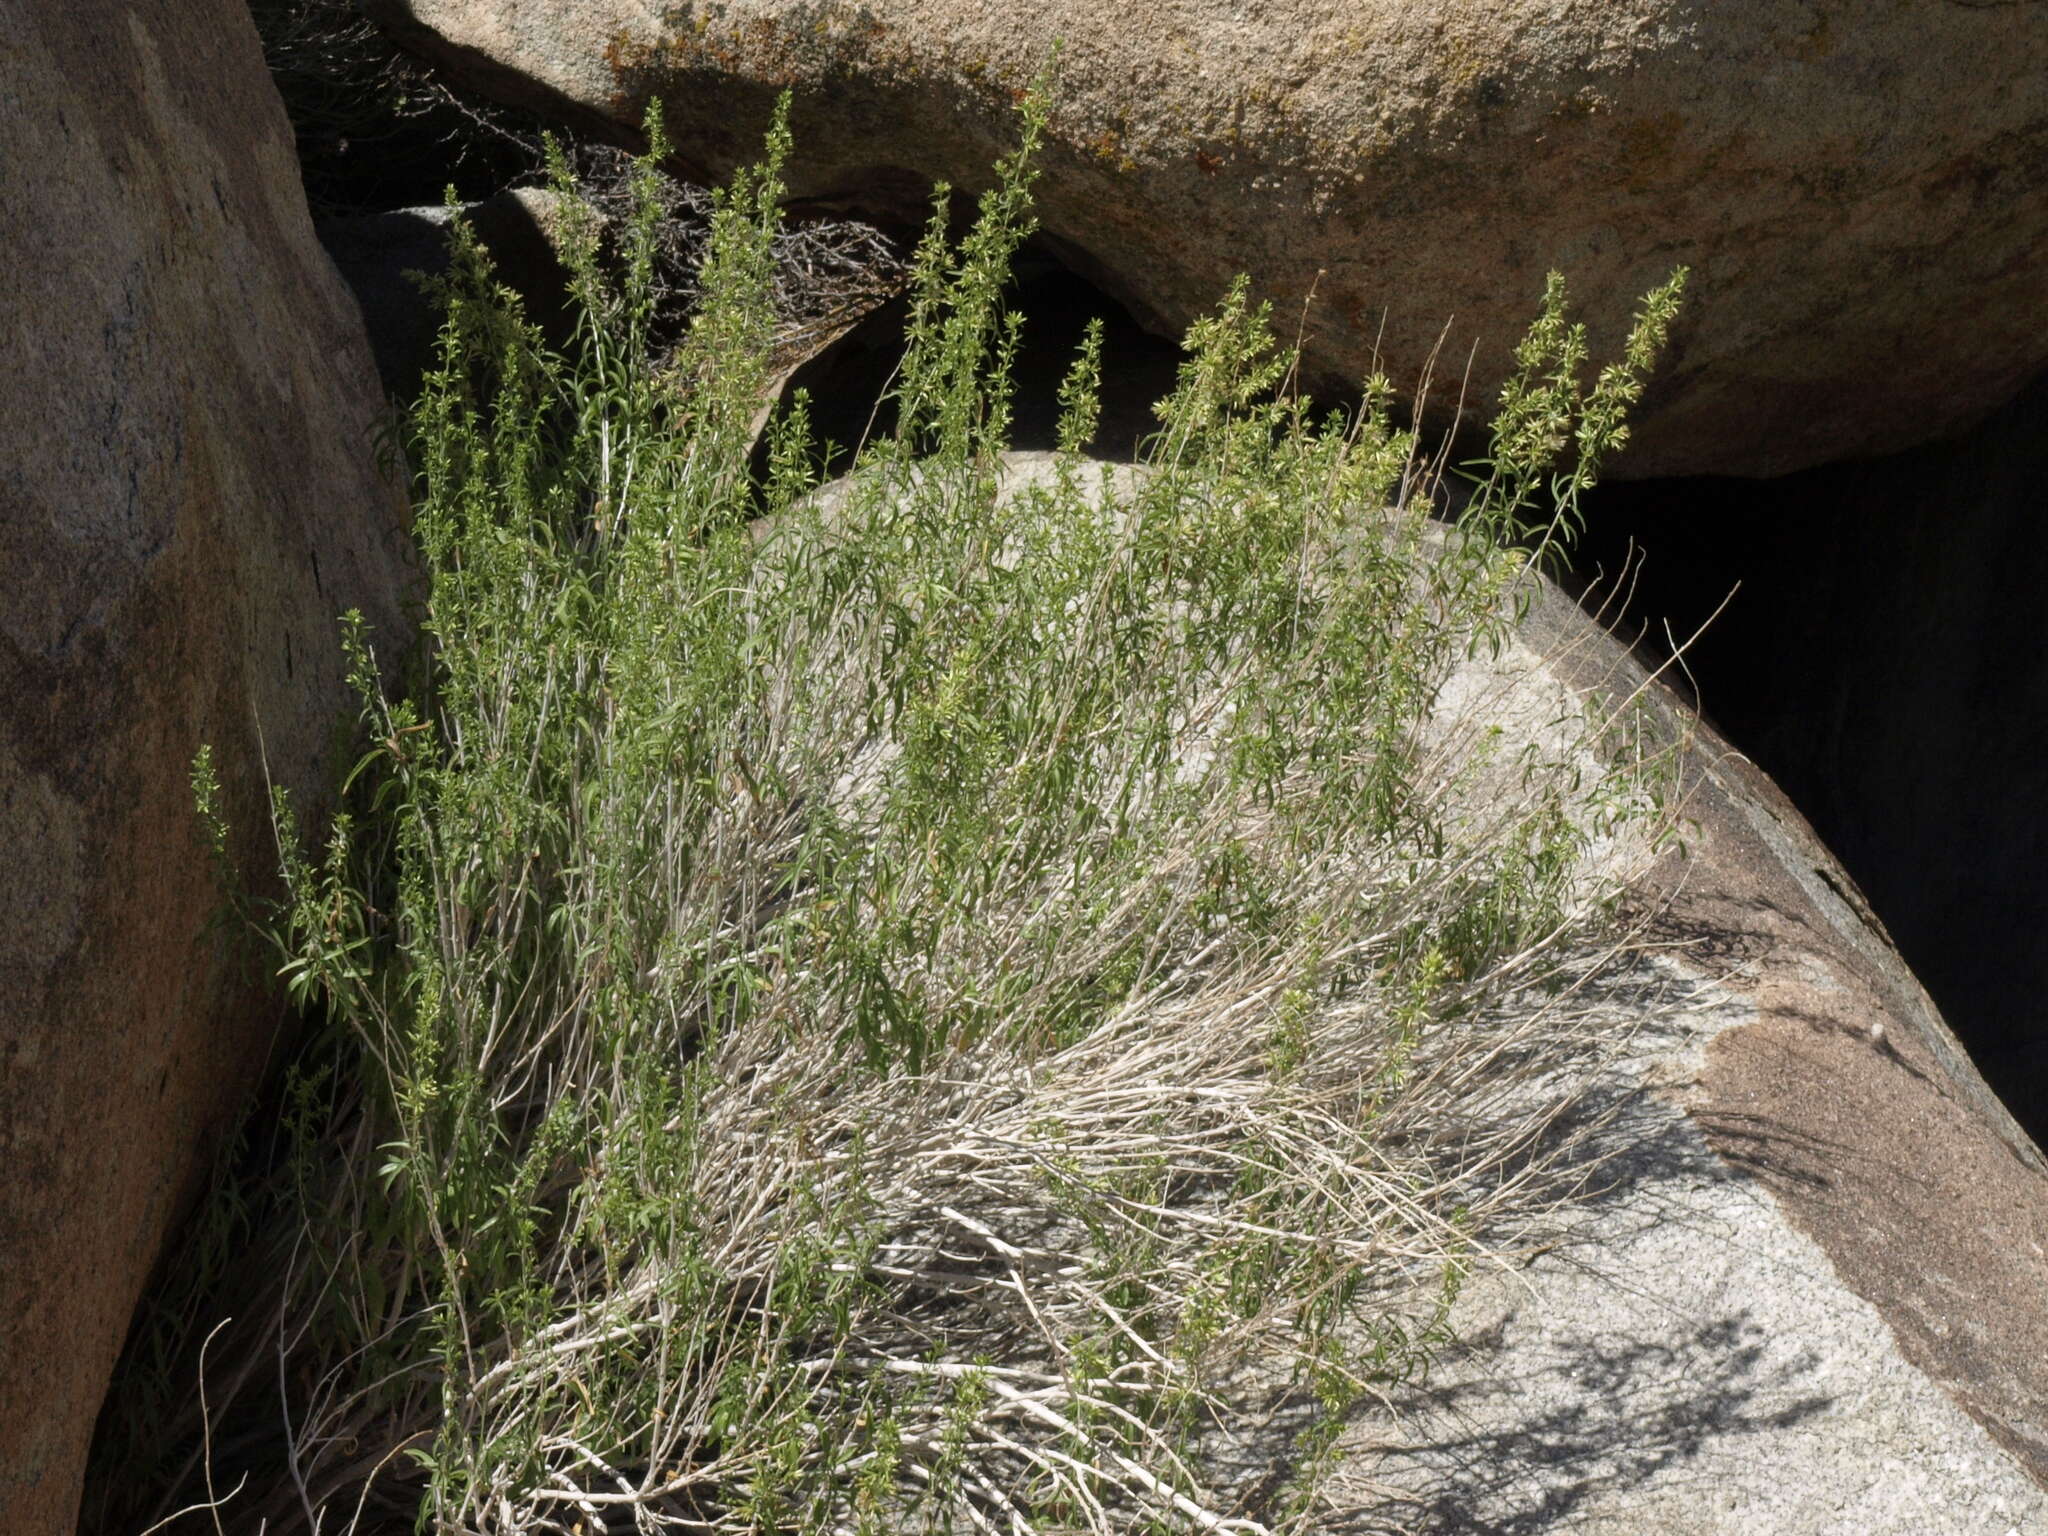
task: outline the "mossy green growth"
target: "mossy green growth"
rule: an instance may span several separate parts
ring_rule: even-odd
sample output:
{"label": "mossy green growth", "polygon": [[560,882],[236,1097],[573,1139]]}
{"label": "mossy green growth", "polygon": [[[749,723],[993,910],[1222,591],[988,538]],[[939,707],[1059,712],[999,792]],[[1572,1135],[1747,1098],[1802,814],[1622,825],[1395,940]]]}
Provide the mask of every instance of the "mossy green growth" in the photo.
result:
{"label": "mossy green growth", "polygon": [[[1610,450],[1676,294],[1654,296],[1626,360],[1577,393],[1583,351],[1554,286],[1504,409],[1492,475],[1455,529],[1432,523],[1419,454],[1380,378],[1353,412],[1321,414],[1285,387],[1294,363],[1242,282],[1198,325],[1143,467],[1116,474],[1077,457],[1097,411],[1102,340],[1090,335],[1061,394],[1063,451],[1027,474],[1004,461],[1019,318],[1003,306],[1047,111],[1037,96],[971,231],[949,244],[941,206],[918,253],[895,436],[863,445],[848,481],[821,491],[801,399],[770,425],[765,478],[748,473],[773,326],[771,254],[788,133],[719,200],[700,312],[671,366],[649,362],[650,183],[618,288],[573,221],[565,245],[585,323],[567,355],[547,351],[458,220],[438,363],[411,418],[417,535],[431,577],[425,680],[394,695],[358,622],[344,628],[365,726],[346,813],[308,854],[279,802],[287,900],[255,913],[326,1052],[295,1077],[301,1135],[266,1235],[282,1265],[272,1308],[236,1338],[253,1367],[215,1397],[203,1461],[257,1476],[223,1516],[276,1529],[866,1531],[1313,1528],[1345,1415],[1375,1386],[1414,1376],[1438,1342],[1488,1197],[1458,1154],[1383,1129],[1455,1091],[1438,1067],[1572,957],[1600,893],[1580,868],[1594,818],[1660,814],[1636,764],[1591,784],[1531,770],[1519,796],[1474,819],[1428,726],[1450,670],[1511,628],[1530,568],[1503,540],[1568,538],[1572,496]],[[1207,1452],[1256,1387],[1316,1406],[1283,1498],[1218,1485]]]}

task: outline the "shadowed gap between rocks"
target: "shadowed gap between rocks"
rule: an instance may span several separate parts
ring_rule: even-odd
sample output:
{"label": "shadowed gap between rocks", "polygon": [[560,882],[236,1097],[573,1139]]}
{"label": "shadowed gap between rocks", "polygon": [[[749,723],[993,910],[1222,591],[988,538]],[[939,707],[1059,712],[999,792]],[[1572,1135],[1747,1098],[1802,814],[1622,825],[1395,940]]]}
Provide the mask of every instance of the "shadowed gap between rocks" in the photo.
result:
{"label": "shadowed gap between rocks", "polygon": [[1833,465],[1765,482],[1712,477],[1610,484],[1592,493],[1575,575],[1583,587],[1632,570],[1624,621],[1647,656],[1666,655],[1727,604],[1687,651],[1684,663],[1705,714],[1782,786],[1849,871],[1993,1089],[2037,1143],[2048,1142],[2048,906],[2048,653],[2040,607],[2048,585],[2048,375],[1964,436],[1883,458]]}

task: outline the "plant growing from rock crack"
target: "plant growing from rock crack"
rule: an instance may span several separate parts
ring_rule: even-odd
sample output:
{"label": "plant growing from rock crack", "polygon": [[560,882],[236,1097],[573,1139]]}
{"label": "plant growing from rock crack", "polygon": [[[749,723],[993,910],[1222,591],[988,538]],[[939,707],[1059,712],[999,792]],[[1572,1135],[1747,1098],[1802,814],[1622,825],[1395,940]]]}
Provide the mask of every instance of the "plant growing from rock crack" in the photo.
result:
{"label": "plant growing from rock crack", "polygon": [[[1573,491],[1609,449],[1677,291],[1652,296],[1627,359],[1582,398],[1561,289],[1552,287],[1480,497],[1446,536],[1383,378],[1351,416],[1315,416],[1242,282],[1197,326],[1145,466],[1123,474],[1083,462],[1102,359],[1092,336],[1063,390],[1062,453],[1023,468],[1002,459],[1019,320],[1002,308],[1046,117],[1037,97],[970,233],[949,245],[940,208],[916,257],[897,434],[865,445],[847,482],[817,488],[801,399],[771,426],[765,482],[747,474],[774,319],[769,290],[786,130],[718,202],[696,318],[669,368],[650,366],[648,262],[659,207],[647,162],[622,288],[607,285],[585,237],[567,241],[587,324],[571,356],[547,353],[460,229],[438,365],[413,416],[417,534],[431,574],[429,675],[409,694],[387,692],[360,625],[345,630],[366,727],[345,813],[311,852],[278,804],[286,901],[253,913],[317,1031],[284,1096],[291,1129],[258,1222],[269,1285],[213,1343],[199,1518],[264,1529],[475,1532],[1311,1529],[1338,1430],[1362,1401],[1425,1368],[1483,1234],[1538,1195],[1527,1168],[1556,1107],[1539,1092],[1510,1114],[1500,1080],[1566,1048],[1571,976],[1605,893],[1588,847],[1663,814],[1642,763],[1531,756],[1507,793],[1473,791],[1492,760],[1434,723],[1445,678],[1475,647],[1504,641],[1530,570],[1504,536],[1568,537],[1569,494],[1532,523],[1541,476]],[[1255,1423],[1278,1436],[1241,1465]]]}

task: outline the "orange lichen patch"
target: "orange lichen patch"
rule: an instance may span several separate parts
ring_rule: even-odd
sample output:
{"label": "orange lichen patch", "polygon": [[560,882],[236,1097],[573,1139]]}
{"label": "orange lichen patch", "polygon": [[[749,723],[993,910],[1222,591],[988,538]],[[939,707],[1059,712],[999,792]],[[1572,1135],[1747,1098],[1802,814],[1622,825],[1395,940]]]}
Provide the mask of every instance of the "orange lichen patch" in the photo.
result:
{"label": "orange lichen patch", "polygon": [[1136,168],[1136,162],[1127,151],[1123,134],[1115,128],[1105,128],[1086,140],[1082,147],[1097,160],[1112,167],[1120,173],[1128,173]]}

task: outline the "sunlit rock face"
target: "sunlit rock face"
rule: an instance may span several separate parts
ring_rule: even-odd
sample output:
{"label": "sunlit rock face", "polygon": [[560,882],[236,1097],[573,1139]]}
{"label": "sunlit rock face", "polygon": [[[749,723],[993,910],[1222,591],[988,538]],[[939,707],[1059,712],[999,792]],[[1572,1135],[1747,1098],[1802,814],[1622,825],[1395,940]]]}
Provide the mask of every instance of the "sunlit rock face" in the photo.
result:
{"label": "sunlit rock face", "polygon": [[[1438,1533],[1479,1529],[1814,1533],[2026,1531],[2048,1519],[2048,1324],[2038,1303],[2048,1238],[2048,1178],[2041,1153],[1992,1094],[1849,876],[1778,787],[1709,726],[1701,727],[1688,762],[1685,844],[1641,880],[1650,949],[1606,978],[1599,998],[1627,1042],[1584,1082],[1592,1195],[1517,1267],[1485,1273],[1459,1300],[1460,1345],[1398,1403],[1402,1413],[1355,1435],[1358,1498],[1400,1528]],[[1554,592],[1540,599],[1506,663],[1531,687],[1623,697],[1641,674],[1618,658],[1621,647]],[[1659,684],[1647,696],[1661,710],[1674,698]]]}
{"label": "sunlit rock face", "polygon": [[1107,0],[1012,6],[750,0],[659,6],[628,0],[544,7],[499,0],[383,0],[380,9],[413,42],[491,92],[630,130],[658,98],[681,156],[715,177],[756,156],[776,93],[794,91],[794,189],[900,214],[921,212],[933,179],[978,188],[1018,134],[1014,102],[1061,45],[1038,210],[1046,227],[1137,314],[1172,335],[1213,304],[1235,274],[1248,271],[1293,330],[1305,300],[1310,372],[1350,385],[1378,366],[1409,387],[1435,356],[1439,409],[1464,394],[1483,422],[1552,267],[1587,301],[1595,356],[1611,354],[1637,299],[1679,263],[1694,269],[1691,304],[1620,472],[1770,474],[1928,439],[2003,403],[2048,356],[2040,328],[2022,321],[2048,301],[2048,266],[2036,259],[2048,230],[2048,33],[2034,7],[1915,0],[1879,7],[1787,0],[1727,7],[1644,0],[1593,6],[1566,0],[1291,0],[1255,6],[1199,0],[1136,7]]}

